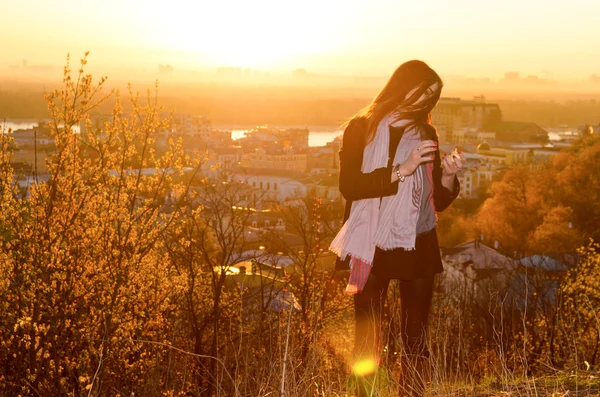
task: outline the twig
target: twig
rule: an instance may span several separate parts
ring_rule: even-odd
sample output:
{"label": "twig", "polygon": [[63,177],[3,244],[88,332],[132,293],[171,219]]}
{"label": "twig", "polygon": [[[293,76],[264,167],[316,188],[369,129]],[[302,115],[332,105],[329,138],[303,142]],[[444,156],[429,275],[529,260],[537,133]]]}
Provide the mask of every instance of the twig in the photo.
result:
{"label": "twig", "polygon": [[40,397],[41,397],[40,393],[35,389],[31,383],[29,383],[25,378],[24,380],[31,389]]}
{"label": "twig", "polygon": [[92,379],[92,380],[89,392],[88,393],[88,397],[90,397],[92,392],[94,383],[97,376],[102,365],[103,358],[102,347],[101,345],[100,357],[99,358],[99,363],[95,373]]}
{"label": "twig", "polygon": [[288,350],[289,340],[290,331],[291,317],[293,306],[292,302],[289,302],[290,306],[288,322],[287,331],[285,350],[284,354],[282,372],[282,380],[281,393],[281,397],[285,397],[285,384],[286,366]]}

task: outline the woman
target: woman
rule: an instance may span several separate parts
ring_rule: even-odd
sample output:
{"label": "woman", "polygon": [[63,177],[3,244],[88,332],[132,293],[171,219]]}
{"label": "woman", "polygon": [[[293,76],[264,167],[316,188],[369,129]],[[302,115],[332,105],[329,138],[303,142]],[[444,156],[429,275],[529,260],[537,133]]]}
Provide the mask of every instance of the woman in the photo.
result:
{"label": "woman", "polygon": [[[436,233],[437,211],[443,211],[458,195],[460,188],[456,174],[466,160],[461,156],[446,156],[440,158],[436,129],[431,125],[431,112],[439,99],[443,85],[439,75],[423,62],[414,60],[405,63],[396,70],[375,100],[350,120],[345,128],[340,156],[340,192],[347,201],[343,226],[329,248],[339,256],[337,269],[351,269],[346,293],[354,294],[356,325],[355,351],[358,365],[354,367],[358,376],[372,374],[379,363],[380,352],[381,314],[390,280],[400,279],[401,317],[401,334],[406,354],[403,361],[403,374],[400,380],[400,395],[423,395],[425,366],[427,354],[426,331],[435,275],[443,270]],[[359,376],[359,395],[368,395],[368,376]],[[409,366],[415,370],[412,374],[407,370]]]}

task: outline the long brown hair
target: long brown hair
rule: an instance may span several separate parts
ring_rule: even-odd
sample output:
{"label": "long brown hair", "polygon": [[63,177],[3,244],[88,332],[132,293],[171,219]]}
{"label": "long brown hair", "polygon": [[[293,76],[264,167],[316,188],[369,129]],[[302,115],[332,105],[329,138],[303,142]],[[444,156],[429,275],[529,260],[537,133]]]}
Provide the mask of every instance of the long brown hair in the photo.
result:
{"label": "long brown hair", "polygon": [[[392,112],[396,112],[399,119],[412,119],[417,123],[432,128],[421,128],[422,139],[429,138],[430,133],[436,134],[435,130],[431,125],[431,112],[440,96],[443,83],[439,75],[424,62],[419,60],[411,60],[399,66],[392,75],[382,90],[370,104],[355,115],[351,119],[362,118],[367,119],[367,131],[365,144],[373,140],[378,125],[382,118]],[[427,90],[430,86],[437,82],[439,88],[435,94],[416,104],[415,103]],[[416,87],[417,89],[410,97],[406,98],[407,94]]]}

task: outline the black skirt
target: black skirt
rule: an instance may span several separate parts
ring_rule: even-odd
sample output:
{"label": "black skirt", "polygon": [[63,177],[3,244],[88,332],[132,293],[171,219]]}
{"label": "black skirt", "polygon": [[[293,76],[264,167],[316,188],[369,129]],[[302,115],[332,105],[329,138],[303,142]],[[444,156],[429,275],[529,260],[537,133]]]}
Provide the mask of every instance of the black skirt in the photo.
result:
{"label": "black skirt", "polygon": [[422,278],[430,277],[443,271],[443,269],[437,236],[436,228],[426,233],[417,237],[415,244],[415,250],[394,249],[388,251],[376,248],[371,272],[375,275],[390,279],[411,280]]}
{"label": "black skirt", "polygon": [[[395,249],[387,251],[377,248],[374,255],[373,266],[371,272],[376,275],[390,279],[409,280],[430,277],[442,272],[443,268],[437,236],[436,229],[430,231],[417,237],[415,243],[415,250],[407,251],[403,249]],[[335,268],[337,270],[349,270],[350,255],[343,261],[337,257]]]}

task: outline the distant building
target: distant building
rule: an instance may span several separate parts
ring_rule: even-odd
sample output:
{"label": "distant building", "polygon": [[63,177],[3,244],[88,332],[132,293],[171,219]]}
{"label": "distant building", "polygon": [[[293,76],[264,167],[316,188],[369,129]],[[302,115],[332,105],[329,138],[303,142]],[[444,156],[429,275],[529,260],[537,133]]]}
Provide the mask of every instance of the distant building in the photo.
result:
{"label": "distant building", "polygon": [[441,142],[456,142],[455,133],[459,132],[461,128],[481,129],[490,124],[500,122],[502,117],[499,105],[497,104],[486,103],[485,97],[481,96],[477,96],[472,100],[468,101],[457,98],[440,98],[440,100],[432,112],[432,116],[434,125],[438,130]]}
{"label": "distant building", "polygon": [[461,102],[460,98],[441,98],[432,112],[433,124],[437,129],[439,136],[439,141],[443,143],[446,142],[453,142],[454,133],[460,129],[462,125],[462,119]]}
{"label": "distant building", "polygon": [[495,170],[490,166],[478,166],[480,167],[464,169],[457,174],[458,179],[461,187],[458,198],[478,198],[478,193],[480,188],[490,186]]}
{"label": "distant building", "polygon": [[[227,268],[225,284],[229,287],[239,288],[242,293],[244,311],[244,315],[251,318],[262,310],[269,312],[296,311],[300,311],[300,306],[294,294],[286,287],[288,286],[287,275],[284,269],[284,263],[274,263],[266,257],[239,262]],[[215,271],[219,272],[222,270],[216,267]],[[282,259],[290,259],[286,257]]]}
{"label": "distant building", "polygon": [[244,137],[240,139],[240,143],[246,148],[264,148],[265,144],[279,148],[293,147],[297,150],[303,151],[309,148],[309,137],[310,131],[306,128],[292,128],[285,130],[283,130],[265,125],[261,126],[258,126],[246,133]]}
{"label": "distant building", "polygon": [[510,294],[509,298],[518,309],[523,310],[540,310],[556,304],[556,298],[561,282],[566,275],[569,268],[575,266],[579,256],[575,254],[567,254],[556,257],[545,255],[535,255],[522,258],[516,261],[517,271],[510,285]]}
{"label": "distant building", "polygon": [[459,145],[463,145],[469,143],[473,140],[476,135],[476,131],[477,130],[473,129],[462,128],[458,130],[454,130],[452,142]]}
{"label": "distant building", "polygon": [[479,96],[470,101],[461,101],[462,121],[462,127],[473,128],[482,128],[487,125],[501,121],[501,113],[499,105],[486,103],[485,97]]}
{"label": "distant building", "polygon": [[445,271],[441,279],[441,288],[445,291],[461,296],[465,301],[483,308],[488,308],[490,303],[500,301],[507,295],[516,269],[512,259],[504,255],[494,248],[488,246],[478,239],[450,248],[441,248],[442,261]]}
{"label": "distant building", "polygon": [[477,154],[481,156],[482,161],[492,163],[506,165],[510,165],[518,163],[527,163],[532,164],[544,162],[550,158],[555,156],[560,152],[561,148],[550,145],[534,144],[519,144],[491,146],[486,141],[477,146]]}
{"label": "distant building", "polygon": [[292,72],[292,76],[295,78],[305,78],[308,74],[306,70],[307,69],[300,68],[298,69],[297,69]]}
{"label": "distant building", "polygon": [[231,130],[226,130],[216,129],[212,128],[210,132],[208,141],[211,142],[210,141],[222,143],[229,143],[229,144],[233,143],[232,138],[232,134]]}
{"label": "distant building", "polygon": [[283,219],[276,216],[272,216],[262,213],[250,215],[247,220],[247,226],[251,228],[263,230],[278,231],[285,232],[285,223]]}
{"label": "distant building", "polygon": [[308,191],[307,186],[308,182],[302,173],[292,172],[284,170],[270,169],[259,169],[239,167],[233,171],[233,178],[237,181],[244,183],[255,190],[251,198],[255,200],[261,199],[282,202],[299,197],[305,197]]}
{"label": "distant building", "polygon": [[341,139],[342,138],[338,137],[332,141],[328,144],[332,149],[333,154],[332,159],[332,168],[339,170],[339,163],[340,161],[339,157],[339,153],[341,148]]}
{"label": "distant building", "polygon": [[306,128],[294,128],[279,132],[279,139],[280,143],[284,146],[291,146],[297,149],[303,150],[309,148],[309,137],[310,131]]}
{"label": "distant building", "polygon": [[262,143],[263,142],[273,142],[274,138],[278,135],[279,131],[278,129],[270,127],[266,125],[261,125],[263,126],[258,126],[246,133],[244,137],[240,139],[242,142],[247,141],[253,141]]}
{"label": "distant building", "polygon": [[515,267],[512,259],[499,252],[497,248],[493,248],[485,244],[479,239],[449,248],[441,248],[441,254],[444,265],[465,269],[470,266],[474,272],[474,279],[480,279],[486,278],[495,273],[505,270],[514,270]]}
{"label": "distant building", "polygon": [[477,141],[479,142],[488,141],[492,141],[496,139],[496,133],[494,132],[478,132],[477,135]]}
{"label": "distant building", "polygon": [[474,193],[475,189],[474,184],[474,180],[476,179],[476,175],[473,171],[469,170],[465,170],[459,174],[457,177],[461,187],[458,198],[470,198],[474,197]]}
{"label": "distant building", "polygon": [[491,123],[485,126],[487,131],[496,133],[496,139],[501,141],[518,143],[525,142],[537,142],[544,143],[548,141],[548,131],[547,131],[534,123],[528,122],[499,121],[495,123]]}
{"label": "distant building", "polygon": [[[548,137],[549,141],[556,145],[557,143],[561,143],[569,145],[574,141],[580,138],[582,134],[576,129],[566,126],[561,126],[553,128],[544,128],[548,133]],[[597,132],[600,133],[600,124],[596,129]]]}
{"label": "distant building", "polygon": [[173,116],[172,123],[171,132],[184,135],[198,136],[206,140],[211,138],[212,127],[211,120],[206,117],[200,116],[192,116],[188,114],[176,114]]}
{"label": "distant building", "polygon": [[244,157],[242,161],[242,166],[249,168],[266,169],[283,170],[303,172],[307,171],[307,155],[305,154],[296,153],[292,147],[284,147],[283,149],[279,150],[272,149],[268,151],[264,149],[257,149],[253,152],[244,154]]}
{"label": "distant building", "polygon": [[242,155],[241,148],[237,147],[214,147],[209,149],[208,150],[208,159],[204,165],[203,164],[203,169],[208,170],[212,167],[217,166],[221,169],[226,170],[239,166],[240,161],[241,163]]}
{"label": "distant building", "polygon": [[312,174],[329,174],[333,173],[337,174],[339,169],[339,163],[340,139],[336,138],[332,142],[328,142],[325,146],[317,147],[312,147],[307,151],[308,159],[308,171]]}
{"label": "distant building", "polygon": [[483,161],[495,164],[506,165],[511,165],[519,162],[523,163],[527,161],[527,154],[530,150],[518,148],[514,149],[510,147],[491,147],[486,141],[477,146],[477,152]]}
{"label": "distant building", "polygon": [[496,132],[482,132],[478,129],[472,128],[462,128],[454,132],[453,139],[453,143],[460,145],[475,144],[480,143],[484,141],[494,141],[496,138]]}
{"label": "distant building", "polygon": [[317,197],[319,197],[331,202],[341,200],[341,194],[337,185],[332,184],[324,181],[320,181],[312,186],[311,194],[313,194]]}
{"label": "distant building", "polygon": [[[461,146],[461,150],[466,160],[462,169],[457,172],[457,177],[461,187],[458,198],[464,199],[477,198],[480,193],[484,192],[487,187],[492,181],[494,175],[498,172],[500,168],[504,168],[505,162],[491,162],[481,155],[473,152],[476,148],[468,146]],[[455,145],[451,144],[440,144],[440,153],[442,156],[452,151]],[[484,148],[490,146],[486,142]]]}
{"label": "distant building", "polygon": [[506,72],[504,76],[505,81],[510,82],[519,82],[520,78],[520,73],[518,72]]}
{"label": "distant building", "polygon": [[50,130],[43,127],[34,127],[33,129],[21,130],[17,130],[12,134],[14,142],[19,150],[28,149],[33,149],[37,145],[39,149],[44,149],[55,144],[54,140],[46,131]]}
{"label": "distant building", "polygon": [[172,76],[173,74],[174,69],[173,68],[171,65],[162,65],[161,63],[158,67],[158,73],[162,76]]}

